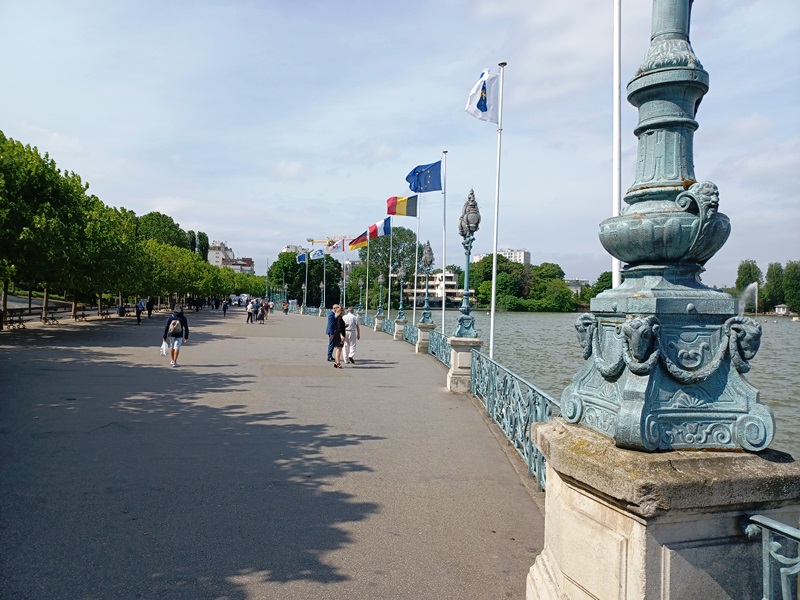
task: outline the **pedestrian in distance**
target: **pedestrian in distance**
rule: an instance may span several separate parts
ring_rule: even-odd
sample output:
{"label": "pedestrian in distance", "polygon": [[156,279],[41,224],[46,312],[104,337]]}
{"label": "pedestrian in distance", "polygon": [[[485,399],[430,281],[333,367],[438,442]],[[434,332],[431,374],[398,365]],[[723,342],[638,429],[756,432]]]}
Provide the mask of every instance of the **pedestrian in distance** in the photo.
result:
{"label": "pedestrian in distance", "polygon": [[152,318],[151,317],[154,306],[154,302],[152,299],[152,297],[148,297],[146,304],[146,307],[148,319]]}
{"label": "pedestrian in distance", "polygon": [[346,362],[355,364],[354,356],[355,356],[357,340],[360,340],[360,329],[358,316],[356,315],[353,307],[350,307],[342,318],[345,325],[345,339],[342,354]]}
{"label": "pedestrian in distance", "polygon": [[144,301],[140,298],[136,301],[135,309],[135,313],[137,321],[137,325],[141,324],[141,317],[142,313],[145,309]]}
{"label": "pedestrian in distance", "polygon": [[342,353],[346,332],[346,327],[343,319],[344,309],[337,305],[335,312],[335,316],[334,327],[335,333],[333,337],[334,343],[334,368],[343,369],[341,362]]}
{"label": "pedestrian in distance", "polygon": [[246,310],[247,314],[246,323],[253,323],[254,321],[254,303],[251,301],[252,302],[248,302]]}
{"label": "pedestrian in distance", "polygon": [[178,367],[178,358],[182,344],[188,342],[189,332],[189,327],[187,319],[184,315],[182,306],[176,305],[172,314],[168,317],[163,334],[163,341],[168,343],[170,350],[171,366],[174,368]]}
{"label": "pedestrian in distance", "polygon": [[336,332],[336,312],[339,307],[339,304],[334,304],[328,316],[326,328],[326,334],[328,335],[329,339],[327,355],[327,359],[329,362],[334,360],[333,356],[334,344],[334,335]]}
{"label": "pedestrian in distance", "polygon": [[225,317],[228,309],[228,301],[227,299],[222,301],[222,307],[223,317]]}

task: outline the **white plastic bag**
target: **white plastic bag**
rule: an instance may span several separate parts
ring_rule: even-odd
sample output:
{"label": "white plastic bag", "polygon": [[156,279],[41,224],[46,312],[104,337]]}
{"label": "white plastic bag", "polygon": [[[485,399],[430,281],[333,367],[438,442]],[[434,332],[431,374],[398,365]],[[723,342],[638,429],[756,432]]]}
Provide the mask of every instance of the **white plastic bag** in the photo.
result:
{"label": "white plastic bag", "polygon": [[167,342],[163,341],[160,348],[160,352],[161,356],[167,356],[169,351],[169,347]]}

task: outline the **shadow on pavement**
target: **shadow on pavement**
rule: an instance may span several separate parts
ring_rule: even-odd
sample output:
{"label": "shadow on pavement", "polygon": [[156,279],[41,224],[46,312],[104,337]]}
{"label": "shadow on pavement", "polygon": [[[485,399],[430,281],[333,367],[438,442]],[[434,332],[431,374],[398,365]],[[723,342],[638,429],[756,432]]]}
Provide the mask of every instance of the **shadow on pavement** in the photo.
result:
{"label": "shadow on pavement", "polygon": [[[10,347],[8,338],[0,338],[0,491],[0,598],[247,598],[247,585],[263,581],[289,582],[301,579],[324,583],[346,580],[346,576],[325,562],[325,553],[353,542],[342,526],[377,513],[379,505],[354,501],[354,496],[331,489],[336,479],[349,472],[370,470],[355,461],[333,461],[324,456],[327,449],[361,444],[382,438],[356,434],[330,435],[327,425],[296,423],[284,411],[249,412],[243,399],[254,392],[252,375],[217,372],[202,373],[140,364],[96,350],[115,345],[115,327],[88,327],[59,333],[57,351],[50,347],[55,335],[44,329],[26,332]],[[139,333],[149,344],[153,331]]]}

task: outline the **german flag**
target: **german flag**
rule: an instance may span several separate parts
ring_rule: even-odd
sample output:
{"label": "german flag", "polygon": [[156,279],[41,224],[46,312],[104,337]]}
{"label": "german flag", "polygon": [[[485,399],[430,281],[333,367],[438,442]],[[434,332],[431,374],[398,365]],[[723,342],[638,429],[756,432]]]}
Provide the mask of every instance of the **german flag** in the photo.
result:
{"label": "german flag", "polygon": [[387,199],[387,214],[391,215],[408,216],[414,217],[417,216],[417,201],[418,195],[407,197],[392,197]]}
{"label": "german flag", "polygon": [[368,232],[366,231],[351,241],[348,246],[349,250],[353,250],[364,247],[368,246]]}

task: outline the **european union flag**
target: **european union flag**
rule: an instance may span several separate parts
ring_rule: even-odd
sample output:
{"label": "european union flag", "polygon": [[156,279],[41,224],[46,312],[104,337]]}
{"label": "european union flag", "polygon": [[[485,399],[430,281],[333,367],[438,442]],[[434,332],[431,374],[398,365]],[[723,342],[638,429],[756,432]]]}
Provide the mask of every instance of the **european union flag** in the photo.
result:
{"label": "european union flag", "polygon": [[441,160],[434,163],[416,166],[407,176],[406,180],[409,184],[410,189],[415,192],[422,193],[432,191],[442,190],[441,175]]}

